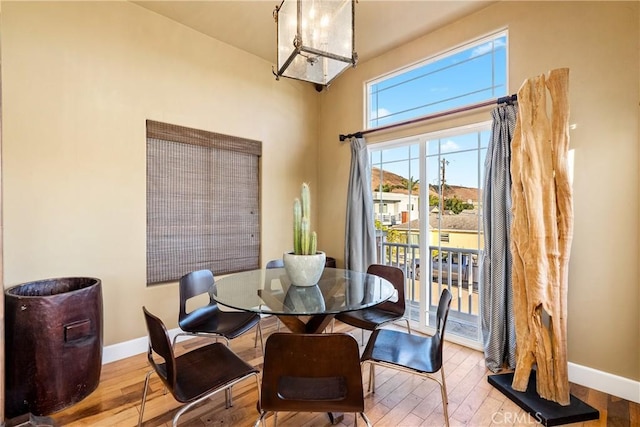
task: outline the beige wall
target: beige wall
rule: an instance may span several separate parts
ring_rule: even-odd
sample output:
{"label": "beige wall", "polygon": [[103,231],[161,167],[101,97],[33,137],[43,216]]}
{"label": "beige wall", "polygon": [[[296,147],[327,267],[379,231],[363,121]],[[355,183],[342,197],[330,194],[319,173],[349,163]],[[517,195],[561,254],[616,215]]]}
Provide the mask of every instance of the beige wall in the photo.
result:
{"label": "beige wall", "polygon": [[302,181],[316,182],[316,160],[317,94],[312,86],[286,79],[276,82],[271,72],[272,64],[203,35],[128,2],[2,2],[3,166],[4,256],[5,286],[46,278],[66,276],[94,276],[103,280],[105,346],[146,335],[141,309],[144,304],[166,321],[168,327],[177,327],[177,284],[146,287],[145,120],[150,119],[263,141],[262,172],[262,259],[277,258],[291,245],[291,205]]}
{"label": "beige wall", "polygon": [[[348,144],[340,144],[337,135],[361,130],[363,126],[363,82],[405,65],[444,51],[463,42],[509,27],[509,93],[515,93],[525,79],[561,67],[570,67],[570,90],[571,122],[577,126],[571,133],[571,148],[575,149],[574,199],[575,219],[574,237],[570,268],[568,320],[568,353],[571,362],[635,380],[640,380],[638,242],[639,152],[638,148],[639,56],[639,4],[635,2],[501,2],[347,71],[322,95],[318,172],[321,188],[321,214],[320,235],[324,237],[324,249],[342,262],[346,189],[349,173],[350,151]],[[399,131],[371,135],[370,142],[378,141],[490,118],[488,109],[472,115],[441,120]]]}

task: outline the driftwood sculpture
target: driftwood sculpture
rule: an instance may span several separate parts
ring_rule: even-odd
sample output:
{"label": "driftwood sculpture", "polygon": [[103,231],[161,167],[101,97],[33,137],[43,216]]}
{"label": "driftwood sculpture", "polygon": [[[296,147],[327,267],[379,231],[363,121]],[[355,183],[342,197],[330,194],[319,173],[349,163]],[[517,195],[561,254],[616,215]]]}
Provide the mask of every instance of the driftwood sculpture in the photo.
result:
{"label": "driftwood sculpture", "polygon": [[[512,206],[513,220],[511,232],[512,240],[514,309],[516,334],[516,365],[512,388],[518,391],[526,391],[532,368],[537,366],[537,391],[540,397],[565,405],[570,404],[566,334],[568,267],[573,230],[572,191],[568,174],[567,161],[569,140],[568,131],[568,68],[552,70],[547,77],[543,75],[527,80],[518,91],[519,112],[512,144],[511,172],[512,182]],[[547,90],[550,96],[551,120],[547,114]]]}

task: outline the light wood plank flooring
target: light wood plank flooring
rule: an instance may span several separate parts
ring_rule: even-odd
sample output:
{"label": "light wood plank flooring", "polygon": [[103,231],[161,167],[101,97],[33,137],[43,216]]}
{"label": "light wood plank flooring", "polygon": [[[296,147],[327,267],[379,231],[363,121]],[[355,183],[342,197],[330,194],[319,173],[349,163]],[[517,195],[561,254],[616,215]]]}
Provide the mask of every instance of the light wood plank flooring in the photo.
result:
{"label": "light wood plank flooring", "polygon": [[[538,425],[536,421],[488,383],[482,353],[455,344],[447,343],[444,350],[446,379],[449,396],[450,422],[452,426],[515,426]],[[149,369],[145,353],[103,366],[100,385],[92,394],[77,404],[50,417],[60,426],[133,426],[137,424],[145,375]],[[365,411],[374,426],[443,426],[444,422],[439,388],[435,382],[393,370],[376,368],[376,392],[367,396]],[[228,410],[224,408],[224,393],[220,393],[207,402],[184,414],[180,419],[180,426],[251,426],[257,418],[256,402],[258,397],[255,382],[247,380],[233,388],[234,406]],[[600,420],[571,424],[577,427],[614,426],[640,426],[640,405],[594,390],[572,384],[571,393],[600,411]],[[144,415],[144,426],[170,426],[173,415],[180,406],[169,394],[164,394],[162,385],[154,373]],[[296,413],[279,413],[278,425],[284,427],[330,426],[326,414]],[[251,364],[262,368],[262,355],[259,348],[254,348],[254,333],[250,332],[232,341],[231,348]],[[192,339],[178,344],[178,353],[207,342],[200,339]],[[336,332],[351,332],[359,342],[361,336],[360,331],[336,321]],[[265,338],[276,329],[275,318],[263,319],[263,331]],[[354,416],[346,413],[340,426],[354,425]],[[273,416],[268,416],[267,426],[273,425]],[[369,375],[364,375],[365,387]]]}

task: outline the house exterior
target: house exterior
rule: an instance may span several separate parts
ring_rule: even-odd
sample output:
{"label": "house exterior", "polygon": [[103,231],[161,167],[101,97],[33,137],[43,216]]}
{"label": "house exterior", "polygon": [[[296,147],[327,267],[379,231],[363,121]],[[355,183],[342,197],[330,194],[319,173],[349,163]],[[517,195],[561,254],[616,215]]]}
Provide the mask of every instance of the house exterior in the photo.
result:
{"label": "house exterior", "polygon": [[[509,93],[516,93],[523,80],[561,66],[570,68],[571,148],[576,151],[573,182],[575,225],[569,275],[568,348],[571,375],[581,383],[632,400],[640,401],[640,247],[639,186],[640,2],[492,2],[484,9],[410,40],[400,47],[363,62],[342,74],[327,91],[318,94],[312,85],[287,79],[273,79],[273,64],[129,2],[2,2],[1,6],[3,277],[5,287],[44,278],[78,275],[99,277],[103,282],[105,362],[146,350],[142,305],[159,315],[171,329],[177,327],[178,283],[146,286],[145,120],[149,119],[262,141],[261,172],[261,254],[263,261],[278,257],[291,246],[291,203],[303,181],[312,183],[320,248],[343,264],[344,226],[350,155],[348,144],[339,144],[338,134],[360,130],[363,123],[363,83],[502,28],[509,31]],[[368,136],[368,143],[489,120],[489,108]]]}
{"label": "house exterior", "polygon": [[[458,214],[449,211],[439,215],[436,208],[429,213],[429,246],[443,246],[451,248],[482,249],[484,246],[484,237],[477,210],[465,210]],[[407,242],[413,244],[419,244],[419,218],[409,222],[392,226],[393,229],[407,234]]]}
{"label": "house exterior", "polygon": [[417,219],[419,217],[418,210],[418,197],[415,195],[410,195],[401,193],[385,192],[379,192],[373,191],[373,198],[376,202],[374,204],[374,209],[375,219],[385,226],[393,226],[397,224],[405,223],[408,221]]}

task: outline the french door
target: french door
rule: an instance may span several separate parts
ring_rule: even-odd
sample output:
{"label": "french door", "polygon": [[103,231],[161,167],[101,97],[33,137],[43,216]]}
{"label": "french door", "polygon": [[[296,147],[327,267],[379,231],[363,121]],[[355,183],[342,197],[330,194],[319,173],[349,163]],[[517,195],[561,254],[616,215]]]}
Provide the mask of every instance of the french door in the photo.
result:
{"label": "french door", "polygon": [[370,145],[374,209],[377,231],[378,257],[380,263],[397,266],[405,271],[408,315],[418,328],[428,331],[434,327],[435,315],[440,293],[445,288],[449,289],[453,296],[447,327],[447,335],[474,347],[479,347],[481,342],[479,288],[481,275],[479,262],[484,245],[482,223],[482,189],[485,156],[490,134],[490,121],[476,124]]}

